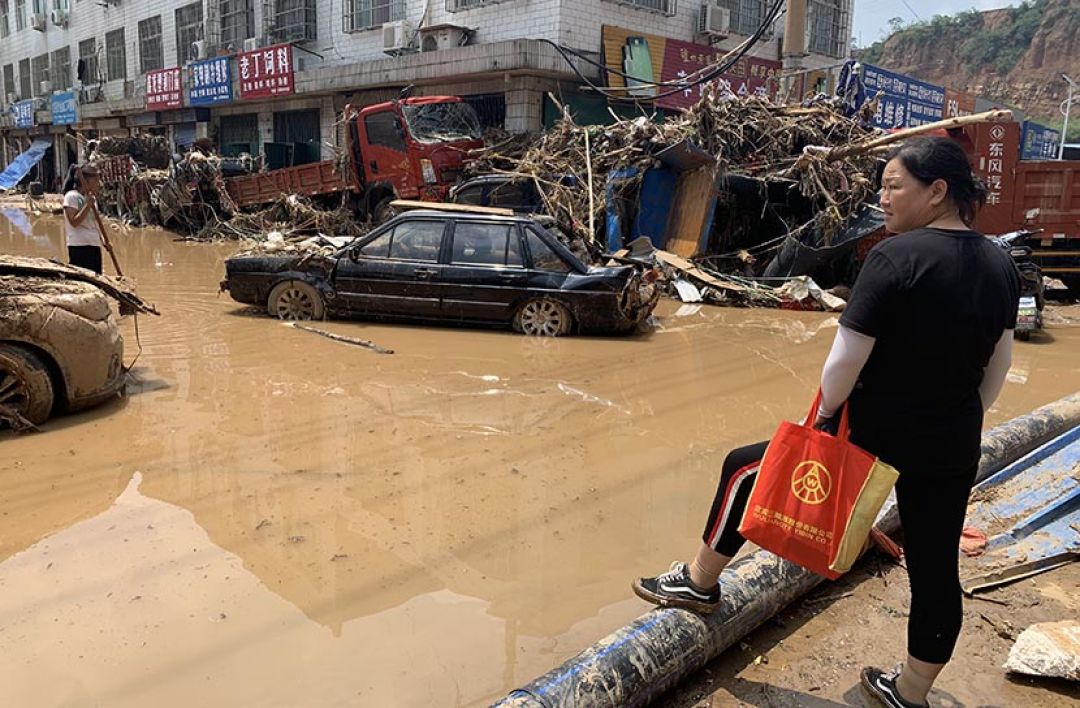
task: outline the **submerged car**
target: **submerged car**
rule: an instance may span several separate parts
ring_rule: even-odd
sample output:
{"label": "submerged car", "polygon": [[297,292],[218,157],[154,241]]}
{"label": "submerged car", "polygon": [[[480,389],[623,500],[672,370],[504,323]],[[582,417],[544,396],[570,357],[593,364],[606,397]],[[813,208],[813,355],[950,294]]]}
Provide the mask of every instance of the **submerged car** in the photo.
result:
{"label": "submerged car", "polygon": [[57,412],[78,410],[98,404],[117,395],[123,389],[125,378],[122,362],[123,342],[107,296],[97,287],[85,282],[19,275],[4,275],[0,269],[0,419],[10,425],[40,424]]}
{"label": "submerged car", "polygon": [[659,295],[652,271],[633,265],[602,267],[586,265],[563,244],[556,233],[527,216],[506,216],[427,209],[403,213],[388,223],[327,256],[262,254],[240,255],[226,260],[226,277],[221,286],[238,302],[265,307],[270,314],[286,320],[320,319],[326,316],[355,316],[502,325],[530,335],[553,336],[587,332],[631,332],[652,313]]}

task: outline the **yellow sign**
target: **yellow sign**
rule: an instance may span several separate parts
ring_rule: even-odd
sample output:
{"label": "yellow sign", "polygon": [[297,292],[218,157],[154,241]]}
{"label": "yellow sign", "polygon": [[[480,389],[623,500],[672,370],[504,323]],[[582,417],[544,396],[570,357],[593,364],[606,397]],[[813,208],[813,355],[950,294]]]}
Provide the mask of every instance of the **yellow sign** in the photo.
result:
{"label": "yellow sign", "polygon": [[823,503],[828,499],[832,486],[831,475],[825,466],[819,462],[811,460],[807,460],[796,466],[792,475],[791,487],[794,494],[799,500],[807,504],[816,505]]}

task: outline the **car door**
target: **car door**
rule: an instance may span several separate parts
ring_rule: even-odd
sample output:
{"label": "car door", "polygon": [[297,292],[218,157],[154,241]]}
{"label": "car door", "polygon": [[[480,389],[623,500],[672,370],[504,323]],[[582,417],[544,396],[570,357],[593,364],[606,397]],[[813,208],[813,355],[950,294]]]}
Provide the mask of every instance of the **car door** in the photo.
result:
{"label": "car door", "polygon": [[556,291],[561,289],[569,274],[575,270],[566,259],[545,241],[536,228],[531,226],[524,229],[528,256],[528,286],[531,291]]}
{"label": "car door", "polygon": [[418,194],[417,185],[410,183],[409,177],[411,173],[404,133],[397,115],[391,108],[383,111],[363,115],[362,130],[366,139],[362,152],[364,160],[364,169],[368,182],[388,182],[393,185],[399,198],[415,198]]}
{"label": "car door", "polygon": [[446,317],[452,319],[495,322],[509,322],[513,317],[513,307],[524,295],[528,286],[528,274],[526,270],[519,226],[513,221],[485,221],[458,219],[454,225],[447,261],[443,275],[443,312]]}
{"label": "car door", "polygon": [[439,263],[447,221],[436,219],[406,219],[397,223],[379,235],[351,249],[340,260],[334,276],[335,287],[345,309],[356,313],[431,318],[440,316],[444,266]]}

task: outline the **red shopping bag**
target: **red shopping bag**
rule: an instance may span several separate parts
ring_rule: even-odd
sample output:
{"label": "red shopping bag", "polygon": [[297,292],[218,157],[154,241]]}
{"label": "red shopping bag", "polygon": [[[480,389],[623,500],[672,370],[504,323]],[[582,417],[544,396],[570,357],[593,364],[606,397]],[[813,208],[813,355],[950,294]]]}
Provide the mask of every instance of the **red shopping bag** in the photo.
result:
{"label": "red shopping bag", "polygon": [[851,443],[847,407],[845,403],[837,436],[812,428],[820,402],[820,391],[815,398],[807,422],[800,424],[783,421],[770,442],[761,463],[739,530],[746,539],[817,574],[833,580],[848,570],[861,553],[876,517],[898,477],[895,469]]}

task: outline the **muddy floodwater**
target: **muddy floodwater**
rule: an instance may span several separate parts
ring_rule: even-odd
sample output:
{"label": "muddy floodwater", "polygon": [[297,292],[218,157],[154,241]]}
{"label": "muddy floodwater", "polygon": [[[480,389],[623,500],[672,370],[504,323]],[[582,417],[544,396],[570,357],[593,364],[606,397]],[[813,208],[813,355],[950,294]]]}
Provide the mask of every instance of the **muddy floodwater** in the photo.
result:
{"label": "muddy floodwater", "polygon": [[[114,238],[121,264],[163,316],[122,320],[127,362],[136,361],[127,397],[82,414],[53,419],[38,434],[0,437],[0,706],[210,706],[481,706],[539,675],[647,609],[628,589],[633,576],[663,569],[694,547],[727,448],[767,437],[781,418],[800,415],[809,402],[837,322],[836,315],[660,304],[655,331],[632,338],[531,339],[505,332],[353,322],[326,322],[325,329],[376,342],[397,352],[386,356],[285,326],[217,294],[223,261],[237,246],[177,243],[169,231],[131,229]],[[1039,342],[1019,343],[1008,383],[988,422],[996,423],[1080,389],[1080,327],[1061,324]],[[0,252],[63,258],[61,220],[0,211]]]}

